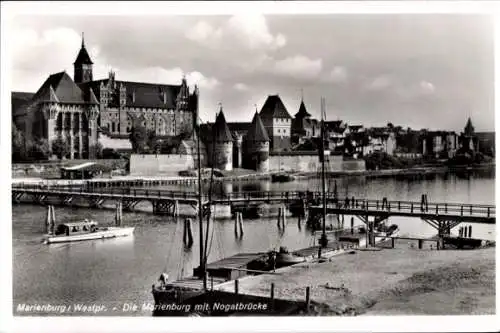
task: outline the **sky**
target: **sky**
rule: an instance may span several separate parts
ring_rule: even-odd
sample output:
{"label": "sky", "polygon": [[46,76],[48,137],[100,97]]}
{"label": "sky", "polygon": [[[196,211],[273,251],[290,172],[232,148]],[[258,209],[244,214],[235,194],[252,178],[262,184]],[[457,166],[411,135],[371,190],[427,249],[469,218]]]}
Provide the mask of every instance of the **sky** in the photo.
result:
{"label": "sky", "polygon": [[200,115],[203,121],[213,121],[220,102],[228,121],[251,121],[256,108],[260,109],[268,95],[279,94],[291,115],[297,112],[302,97],[309,112],[315,117],[320,118],[320,97],[325,96],[327,120],[343,120],[351,125],[382,126],[388,122],[405,127],[462,131],[469,116],[477,131],[494,131],[494,96],[493,19],[485,15],[459,14],[349,14],[265,15],[254,12],[239,15],[141,16],[57,16],[53,15],[17,16],[11,26],[13,38],[9,41],[12,58],[12,91],[35,92],[50,74],[65,70],[73,76],[73,63],[80,48],[82,31],[94,66],[94,79],[106,78],[110,69],[115,71],[117,80],[178,84],[185,74],[189,85],[199,84],[200,90]]}

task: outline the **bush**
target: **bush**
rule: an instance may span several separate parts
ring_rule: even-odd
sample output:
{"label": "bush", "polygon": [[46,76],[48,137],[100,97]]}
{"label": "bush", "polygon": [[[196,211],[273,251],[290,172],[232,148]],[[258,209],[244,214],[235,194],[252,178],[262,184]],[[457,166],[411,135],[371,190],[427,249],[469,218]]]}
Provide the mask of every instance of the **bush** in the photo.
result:
{"label": "bush", "polygon": [[367,170],[386,169],[391,169],[410,168],[414,166],[421,161],[418,160],[400,157],[400,158],[389,155],[384,152],[374,152],[370,154],[363,157],[365,161]]}

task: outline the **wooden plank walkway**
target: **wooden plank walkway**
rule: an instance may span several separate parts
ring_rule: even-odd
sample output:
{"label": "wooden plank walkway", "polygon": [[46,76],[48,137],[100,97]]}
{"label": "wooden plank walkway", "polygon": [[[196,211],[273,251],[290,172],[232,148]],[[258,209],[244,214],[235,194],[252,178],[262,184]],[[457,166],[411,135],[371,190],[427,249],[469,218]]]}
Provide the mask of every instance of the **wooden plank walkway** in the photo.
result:
{"label": "wooden plank walkway", "polygon": [[[429,220],[456,221],[464,221],[491,224],[496,224],[496,207],[493,205],[475,204],[455,203],[429,203],[423,206],[421,202],[403,201],[388,201],[363,199],[356,201],[355,205],[348,206],[343,204],[327,205],[327,212],[331,214],[339,214],[363,216],[372,216],[383,217],[394,216],[417,217]],[[315,214],[319,214],[323,211],[323,206],[310,206],[309,212]]]}
{"label": "wooden plank walkway", "polygon": [[208,270],[215,269],[230,269],[246,267],[249,263],[260,258],[263,258],[267,256],[267,253],[239,253],[228,258],[224,258],[215,262],[210,263],[206,266]]}

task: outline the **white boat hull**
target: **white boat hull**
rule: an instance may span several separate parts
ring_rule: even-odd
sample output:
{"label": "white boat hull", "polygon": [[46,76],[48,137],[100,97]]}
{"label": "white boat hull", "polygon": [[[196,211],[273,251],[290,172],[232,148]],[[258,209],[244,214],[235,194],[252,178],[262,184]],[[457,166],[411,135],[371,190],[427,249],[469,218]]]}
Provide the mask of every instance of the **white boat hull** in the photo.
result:
{"label": "white boat hull", "polygon": [[113,238],[120,237],[132,236],[135,228],[133,227],[107,227],[106,230],[98,230],[95,232],[68,236],[64,235],[60,236],[54,236],[46,235],[44,242],[47,244],[54,243],[69,242],[90,240],[101,239]]}

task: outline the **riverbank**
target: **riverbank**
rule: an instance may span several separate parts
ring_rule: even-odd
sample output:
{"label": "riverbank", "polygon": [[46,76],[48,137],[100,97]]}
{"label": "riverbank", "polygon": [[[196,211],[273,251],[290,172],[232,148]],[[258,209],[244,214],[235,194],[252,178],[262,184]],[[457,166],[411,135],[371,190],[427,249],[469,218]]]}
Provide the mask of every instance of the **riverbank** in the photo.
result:
{"label": "riverbank", "polygon": [[[394,249],[385,249],[378,251],[360,251],[336,257],[327,262],[299,264],[288,270],[275,275],[267,274],[240,280],[239,289],[241,293],[264,296],[269,295],[269,285],[275,283],[275,297],[294,300],[303,300],[305,287],[311,286],[311,299],[314,306],[313,315],[386,315],[390,314],[407,315],[495,314],[495,248],[488,248],[468,251],[452,250],[417,250],[401,247]],[[230,290],[232,286],[222,286],[222,290]]]}
{"label": "riverbank", "polygon": [[[115,176],[107,178],[97,178],[90,180],[45,179],[40,177],[16,177],[12,178],[12,184],[35,184],[56,186],[61,185],[81,185],[87,182],[97,183],[114,187],[127,186],[155,186],[169,184],[197,184],[197,177],[191,176],[128,176]],[[450,172],[471,172],[485,170],[495,170],[495,164],[489,164],[470,167],[456,167],[452,168],[444,166],[434,167],[417,167],[406,169],[398,169],[376,170],[354,171],[327,172],[327,177],[356,177],[360,176],[373,178],[386,177],[411,176],[421,176],[443,174]],[[307,172],[294,172],[290,171],[259,173],[252,170],[240,169],[236,169],[231,171],[221,171],[219,176],[214,178],[215,181],[249,181],[270,180],[273,174],[284,174],[292,176],[299,179],[317,178],[319,173]],[[211,177],[208,175],[202,175],[203,182],[209,182]]]}

